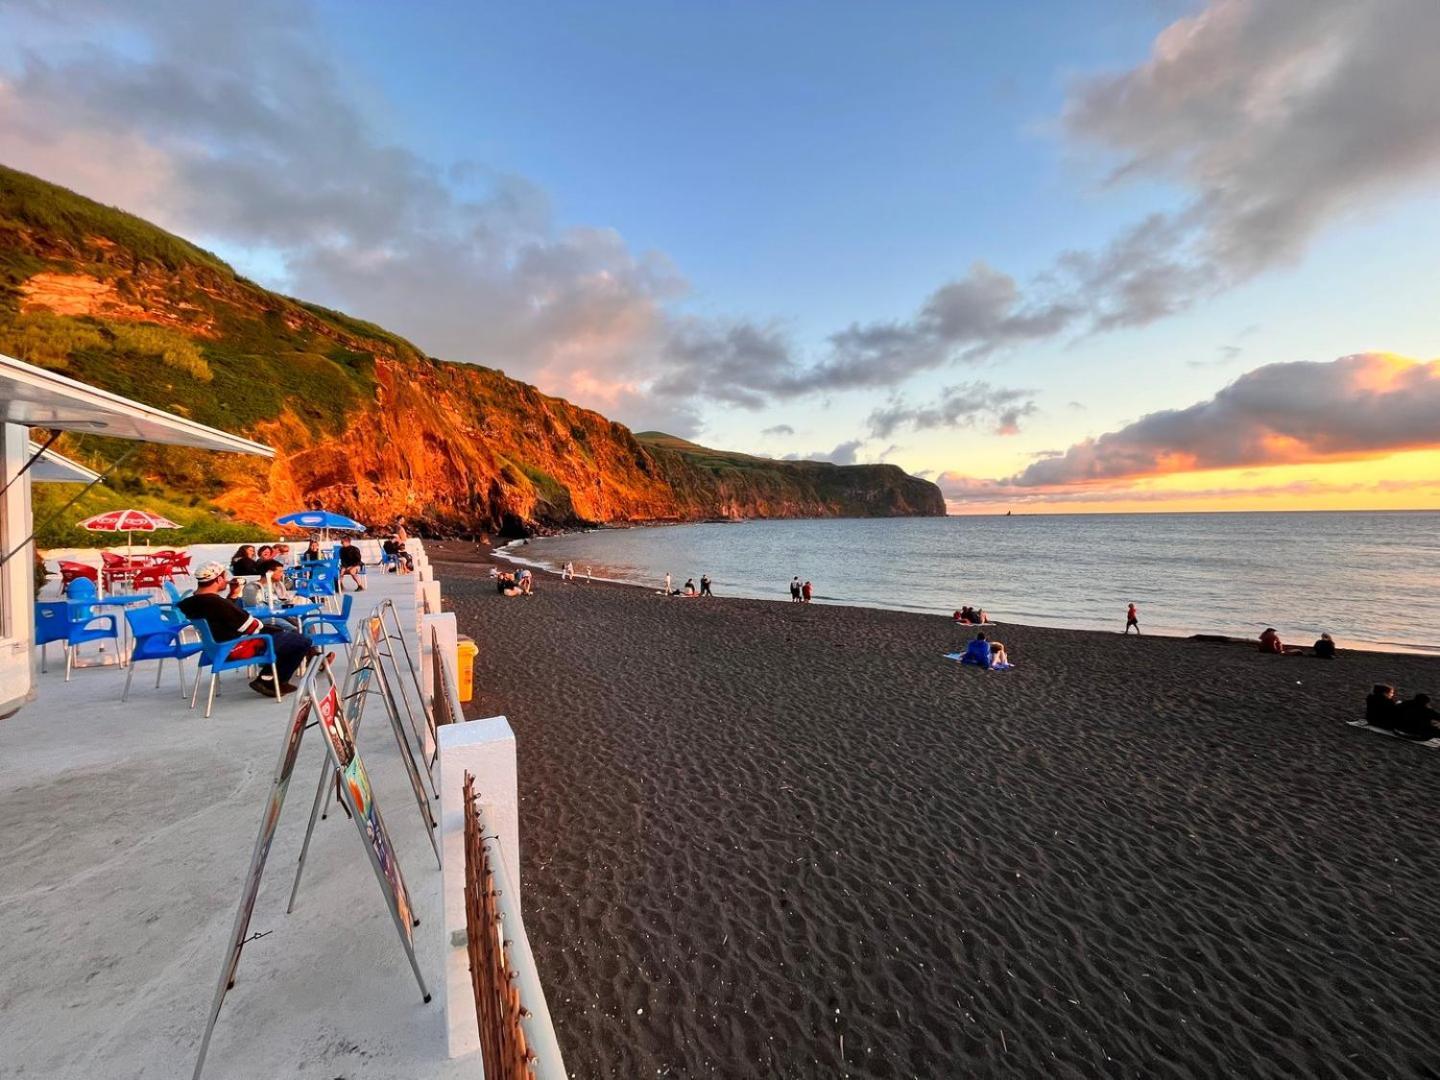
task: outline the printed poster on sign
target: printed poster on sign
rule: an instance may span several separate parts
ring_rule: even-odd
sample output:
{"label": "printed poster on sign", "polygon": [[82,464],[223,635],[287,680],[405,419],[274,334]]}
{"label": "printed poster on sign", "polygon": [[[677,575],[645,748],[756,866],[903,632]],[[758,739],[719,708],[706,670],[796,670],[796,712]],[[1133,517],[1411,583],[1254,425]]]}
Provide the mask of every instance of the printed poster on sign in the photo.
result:
{"label": "printed poster on sign", "polygon": [[360,758],[356,755],[343,769],[343,784],[348,793],[352,811],[366,841],[370,846],[376,864],[391,893],[397,924],[408,940],[413,941],[413,917],[408,896],[393,847],[375,802],[368,775]]}
{"label": "printed poster on sign", "polygon": [[334,753],[336,764],[342,767],[349,763],[355,756],[355,748],[353,731],[340,706],[338,691],[333,681],[324,696],[319,699],[318,708],[320,725]]}

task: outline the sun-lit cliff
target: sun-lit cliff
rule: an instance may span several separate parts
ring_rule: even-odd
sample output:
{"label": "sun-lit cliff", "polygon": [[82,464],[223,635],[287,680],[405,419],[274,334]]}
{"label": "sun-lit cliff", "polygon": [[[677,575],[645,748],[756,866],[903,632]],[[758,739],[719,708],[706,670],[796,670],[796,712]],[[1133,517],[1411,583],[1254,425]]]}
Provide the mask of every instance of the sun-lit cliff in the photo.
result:
{"label": "sun-lit cliff", "polygon": [[[489,368],[437,360],[379,327],[265,290],[241,277],[214,256],[146,222],[22,173],[0,167],[0,351],[214,426],[260,439],[279,451],[273,463],[146,446],[81,506],[86,510],[146,497],[174,510],[196,535],[229,522],[271,522],[278,512],[318,504],[379,525],[404,515],[414,527],[436,531],[521,530],[538,525],[725,517],[943,514],[939,489],[894,467],[780,461],[712,451],[655,432],[639,439],[625,427]],[[118,449],[101,438],[66,436],[62,449],[95,465],[111,461]],[[43,544],[69,538],[57,523],[40,536]]]}

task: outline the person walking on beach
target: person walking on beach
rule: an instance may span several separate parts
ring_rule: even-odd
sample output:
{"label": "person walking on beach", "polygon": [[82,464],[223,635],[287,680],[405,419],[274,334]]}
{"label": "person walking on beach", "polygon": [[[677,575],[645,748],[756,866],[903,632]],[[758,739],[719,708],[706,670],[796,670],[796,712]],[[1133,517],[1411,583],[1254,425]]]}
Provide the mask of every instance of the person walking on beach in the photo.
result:
{"label": "person walking on beach", "polygon": [[790,584],[790,592],[792,603],[797,603],[801,602],[801,593],[802,587],[798,576],[795,576]]}
{"label": "person walking on beach", "polygon": [[572,581],[574,577],[574,570],[572,562],[566,562],[562,568],[562,582],[567,581]]}
{"label": "person walking on beach", "polygon": [[807,580],[802,587],[802,592],[803,602],[808,605],[811,602],[812,592],[812,586],[811,582]]}
{"label": "person walking on beach", "polygon": [[672,579],[671,575],[668,571],[664,577],[664,584],[663,591],[665,596],[670,596],[672,592]]}
{"label": "person walking on beach", "polygon": [[1138,609],[1132,601],[1128,606],[1124,633],[1128,635],[1132,626],[1135,630],[1137,636],[1141,634],[1138,619]]}
{"label": "person walking on beach", "polygon": [[587,565],[586,570],[587,582],[592,582],[593,580],[591,569],[591,567]]}
{"label": "person walking on beach", "polygon": [[711,579],[706,575],[702,575],[700,582],[700,596],[713,596],[711,589]]}

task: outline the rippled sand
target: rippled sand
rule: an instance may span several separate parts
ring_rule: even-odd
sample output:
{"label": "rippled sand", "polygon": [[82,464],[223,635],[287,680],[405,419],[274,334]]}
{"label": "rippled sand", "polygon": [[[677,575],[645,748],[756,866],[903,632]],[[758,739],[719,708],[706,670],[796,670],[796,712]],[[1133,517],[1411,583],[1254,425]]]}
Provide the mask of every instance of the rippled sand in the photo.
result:
{"label": "rippled sand", "polygon": [[635,589],[541,580],[533,598],[513,598],[447,564],[446,595],[479,646],[476,715],[508,714],[519,739],[525,917],[570,1071],[575,1077],[1434,1076],[1440,963],[1435,845],[1440,753],[1345,727],[1372,682],[1440,693],[1440,661],[1412,656],[1346,654],[1332,663],[1183,641],[1021,627],[998,627],[1018,670],[990,675],[940,658],[967,636],[944,618],[760,601],[667,599]]}

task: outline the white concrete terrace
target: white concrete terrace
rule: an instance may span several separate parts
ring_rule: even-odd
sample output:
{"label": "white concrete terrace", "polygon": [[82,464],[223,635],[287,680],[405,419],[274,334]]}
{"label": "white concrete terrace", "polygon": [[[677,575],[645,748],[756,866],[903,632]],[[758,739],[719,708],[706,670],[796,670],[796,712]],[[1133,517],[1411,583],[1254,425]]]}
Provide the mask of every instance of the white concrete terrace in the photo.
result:
{"label": "white concrete terrace", "polygon": [[[190,1077],[291,707],[251,692],[241,672],[226,673],[210,720],[180,697],[172,662],[157,690],[151,662],[141,664],[126,705],[119,702],[125,672],[117,666],[79,670],[67,684],[53,648],[49,673],[38,678],[38,698],[0,727],[0,1078]],[[448,1059],[444,991],[453,954],[442,934],[441,879],[381,702],[371,697],[358,740],[421,923],[415,932],[416,959],[435,1000],[424,1004],[354,826],[337,810],[318,824],[294,914],[284,912],[323,755],[319,732],[311,730],[302,745],[250,927],[252,935],[218,1021],[203,1075],[209,1078],[341,1077],[372,1079],[478,1077],[476,1058]],[[357,621],[382,599],[392,599],[417,661],[417,577],[385,574],[372,565],[353,607]],[[196,548],[196,565],[216,554]]]}

